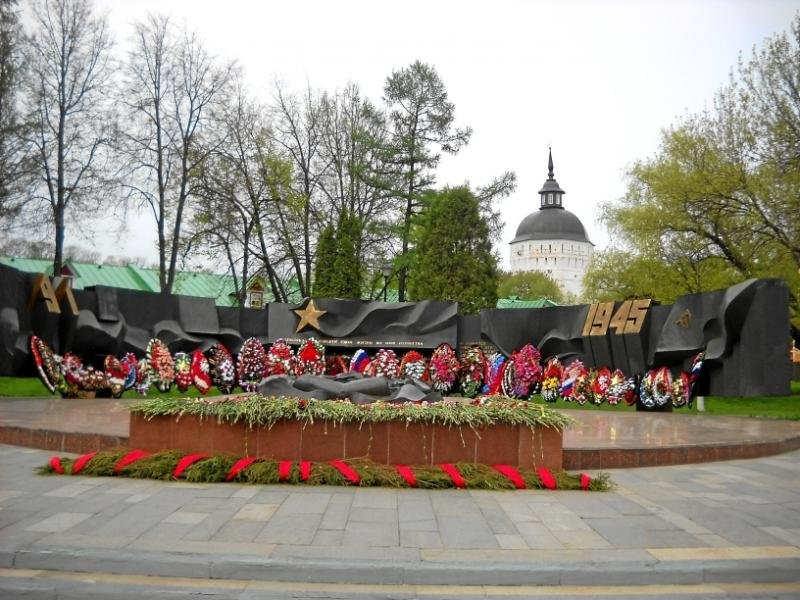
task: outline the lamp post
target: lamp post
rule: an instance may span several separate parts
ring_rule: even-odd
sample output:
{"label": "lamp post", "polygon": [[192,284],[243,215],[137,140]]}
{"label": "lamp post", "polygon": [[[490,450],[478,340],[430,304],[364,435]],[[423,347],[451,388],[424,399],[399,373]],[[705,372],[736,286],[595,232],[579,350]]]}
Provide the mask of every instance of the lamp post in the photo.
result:
{"label": "lamp post", "polygon": [[387,264],[382,267],[382,274],[384,279],[383,300],[385,302],[387,302],[388,283],[392,273],[392,266],[389,264]]}

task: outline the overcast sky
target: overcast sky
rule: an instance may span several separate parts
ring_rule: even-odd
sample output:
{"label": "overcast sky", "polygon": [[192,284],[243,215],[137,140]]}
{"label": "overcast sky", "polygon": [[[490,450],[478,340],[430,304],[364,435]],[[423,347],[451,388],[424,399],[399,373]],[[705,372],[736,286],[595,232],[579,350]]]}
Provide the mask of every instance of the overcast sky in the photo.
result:
{"label": "overcast sky", "polygon": [[[350,81],[358,83],[365,95],[379,101],[386,75],[417,60],[435,65],[456,107],[457,123],[475,129],[471,143],[456,156],[443,159],[438,184],[484,184],[508,169],[517,172],[518,190],[499,205],[506,225],[498,251],[505,265],[508,261],[508,245],[523,217],[538,207],[537,191],[546,178],[547,146],[552,144],[556,178],[566,193],[565,206],[580,217],[592,241],[601,249],[608,244],[608,235],[596,221],[598,203],[623,196],[625,166],[656,152],[660,131],[683,114],[704,110],[742,53],[749,57],[752,47],[776,32],[787,30],[800,2],[787,0],[542,2],[501,0],[467,1],[407,0],[400,2],[334,0],[285,2],[198,0],[96,0],[99,8],[107,10],[120,51],[124,49],[131,32],[130,23],[151,12],[166,12],[198,31],[213,53],[240,62],[255,93],[266,96],[276,75],[291,88],[337,89]],[[105,243],[98,244],[100,253],[157,258],[152,217],[145,214],[130,221],[133,231],[110,251]]]}

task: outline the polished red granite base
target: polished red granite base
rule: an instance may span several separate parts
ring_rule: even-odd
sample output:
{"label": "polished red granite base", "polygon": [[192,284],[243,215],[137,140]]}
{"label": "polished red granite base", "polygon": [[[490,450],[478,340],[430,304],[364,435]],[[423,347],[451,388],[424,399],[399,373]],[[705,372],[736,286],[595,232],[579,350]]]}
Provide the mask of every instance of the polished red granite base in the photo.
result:
{"label": "polished red granite base", "polygon": [[[800,422],[713,416],[682,413],[645,413],[566,410],[578,422],[565,431],[563,437],[563,468],[571,470],[649,466],[757,457],[785,452],[800,448]],[[83,452],[131,445],[128,406],[132,401],[104,399],[67,400],[55,398],[5,399],[0,400],[0,442],[67,452]],[[418,462],[443,461],[450,457],[446,452],[434,454],[436,440],[431,434],[423,444],[421,432],[402,426],[383,432],[373,426],[372,439],[341,430],[345,438],[332,442],[334,446],[342,442],[342,457],[373,455],[389,462],[398,462],[390,450],[394,445],[415,447],[420,454]],[[464,443],[470,446],[471,460],[488,463],[510,452],[515,440],[500,437],[491,444],[472,443],[467,435]],[[298,443],[305,439],[308,444],[298,445],[297,452],[312,449],[323,441],[325,446],[331,444],[330,430],[315,428],[304,432]],[[249,451],[261,448],[261,437],[247,435],[247,444],[239,449]],[[227,435],[236,444],[243,444],[242,436],[228,430]],[[448,439],[456,431],[440,435],[441,448],[447,449]]]}

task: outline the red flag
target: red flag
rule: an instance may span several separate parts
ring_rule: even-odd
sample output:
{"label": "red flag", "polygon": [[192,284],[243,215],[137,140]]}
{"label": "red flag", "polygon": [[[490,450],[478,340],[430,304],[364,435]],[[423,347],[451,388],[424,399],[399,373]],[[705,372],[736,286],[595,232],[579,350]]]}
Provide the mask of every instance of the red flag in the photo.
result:
{"label": "red flag", "polygon": [[257,457],[245,457],[238,460],[231,468],[228,472],[225,478],[225,481],[230,481],[234,479],[237,475],[243,471],[253,463],[257,460]]}
{"label": "red flag", "polygon": [[443,471],[449,475],[455,487],[462,488],[466,487],[466,482],[458,470],[453,464],[446,463],[439,466]]}
{"label": "red flag", "polygon": [[403,465],[396,465],[396,470],[410,487],[417,487],[417,481],[411,468],[407,466]]}
{"label": "red flag", "polygon": [[517,469],[512,466],[508,465],[495,465],[493,468],[505,476],[512,481],[517,489],[525,489],[526,487],[525,483],[523,479]]}
{"label": "red flag", "polygon": [[194,463],[209,456],[206,454],[191,454],[187,455],[180,459],[174,470],[173,475],[176,479],[180,477],[185,470]]}
{"label": "red flag", "polygon": [[96,452],[92,452],[83,455],[78,458],[75,462],[72,467],[72,474],[75,475],[79,473],[85,466],[96,454]]}

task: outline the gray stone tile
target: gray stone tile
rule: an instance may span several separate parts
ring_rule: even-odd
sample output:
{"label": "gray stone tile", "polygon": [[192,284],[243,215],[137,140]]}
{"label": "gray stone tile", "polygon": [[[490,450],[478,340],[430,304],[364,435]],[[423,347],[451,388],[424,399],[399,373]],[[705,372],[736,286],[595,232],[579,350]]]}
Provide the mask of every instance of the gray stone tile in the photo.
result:
{"label": "gray stone tile", "polygon": [[233,517],[234,520],[241,520],[266,522],[271,518],[278,508],[278,505],[272,504],[266,504],[248,503],[241,507],[237,513]]}
{"label": "gray stone tile", "polygon": [[400,546],[416,548],[439,548],[443,547],[442,541],[438,531],[427,531],[400,529]]}
{"label": "gray stone tile", "polygon": [[529,548],[536,549],[559,549],[563,547],[561,543],[543,523],[531,522],[521,522],[516,524],[519,533]]}
{"label": "gray stone tile", "polygon": [[349,522],[355,521],[375,523],[384,523],[396,525],[398,519],[396,509],[363,508],[352,506],[349,512]]}
{"label": "gray stone tile", "polygon": [[25,528],[29,531],[40,532],[63,532],[69,529],[92,516],[90,513],[58,512],[36,523],[30,525]]}
{"label": "gray stone tile", "polygon": [[359,493],[353,496],[352,505],[353,508],[385,509],[396,510],[398,504],[396,491],[392,489],[372,488],[359,490]]}
{"label": "gray stone tile", "polygon": [[438,515],[437,520],[442,541],[445,547],[452,548],[498,548],[499,546],[494,534],[486,522],[481,519],[466,519],[458,516]]}
{"label": "gray stone tile", "polygon": [[300,518],[296,515],[278,515],[277,512],[263,528],[254,540],[258,542],[280,544],[311,544],[317,532],[322,515],[304,514]]}
{"label": "gray stone tile", "polygon": [[350,520],[347,524],[344,532],[342,544],[346,546],[359,546],[363,545],[372,546],[399,546],[399,531],[396,523],[366,522],[354,521]]}
{"label": "gray stone tile", "polygon": [[523,537],[518,534],[514,534],[496,533],[495,536],[500,547],[504,549],[527,549],[529,548]]}
{"label": "gray stone tile", "polygon": [[279,514],[284,515],[311,514],[317,514],[322,515],[325,511],[332,495],[331,493],[311,492],[291,492],[280,506],[278,510]]}
{"label": "gray stone tile", "polygon": [[221,526],[210,539],[217,542],[253,542],[264,527],[263,523],[259,522],[239,520],[240,521],[230,521]]}
{"label": "gray stone tile", "polygon": [[425,520],[411,521],[399,521],[399,529],[402,531],[438,531],[438,522],[434,519],[423,519]]}
{"label": "gray stone tile", "polygon": [[594,531],[564,531],[550,530],[553,534],[565,548],[586,549],[598,549],[611,548],[612,546],[607,540]]}
{"label": "gray stone tile", "polygon": [[342,546],[344,535],[344,529],[318,529],[312,541],[312,545],[317,546]]}
{"label": "gray stone tile", "polygon": [[208,517],[208,513],[183,511],[185,510],[179,510],[166,517],[162,523],[170,523],[188,525],[196,525]]}

